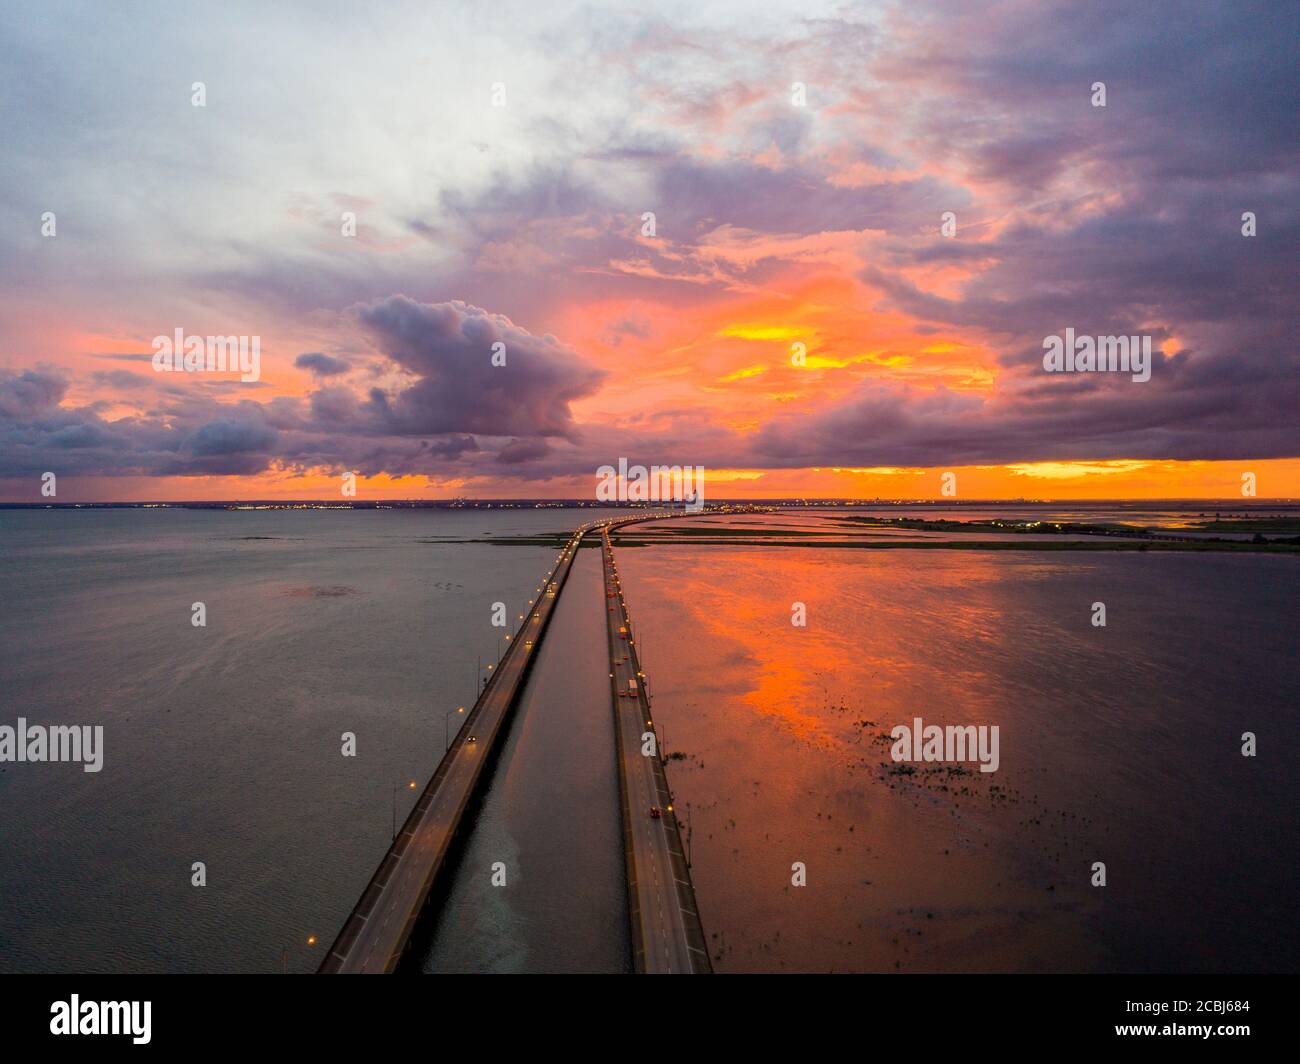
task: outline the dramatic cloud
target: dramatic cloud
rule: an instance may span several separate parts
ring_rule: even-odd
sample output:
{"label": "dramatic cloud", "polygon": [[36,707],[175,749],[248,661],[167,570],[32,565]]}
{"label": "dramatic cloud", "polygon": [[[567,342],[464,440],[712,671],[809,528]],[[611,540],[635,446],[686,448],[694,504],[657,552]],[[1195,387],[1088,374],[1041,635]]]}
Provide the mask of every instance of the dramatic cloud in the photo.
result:
{"label": "dramatic cloud", "polygon": [[[654,15],[563,1],[543,12],[509,6],[460,34],[457,11],[397,3],[359,43],[342,13],[227,20],[202,5],[175,5],[144,21],[97,9],[0,14],[0,136],[0,478],[21,478],[24,498],[33,474],[54,466],[86,476],[423,475],[478,489],[579,477],[618,457],[742,471],[1067,462],[1297,459],[1300,389],[1296,249],[1300,234],[1300,8],[1264,3],[1165,7],[1119,3],[801,2],[693,4],[673,1]],[[148,341],[181,325],[193,333],[261,336],[263,380],[150,373]],[[1042,340],[1069,327],[1084,335],[1149,334],[1157,351],[1150,381],[1044,374]],[[137,75],[153,56],[179,54],[210,70],[207,108],[191,108],[187,91]],[[57,214],[58,236],[40,235],[44,211]],[[507,107],[491,105],[494,80],[506,81]],[[228,55],[243,55],[238,78],[221,73]],[[1106,107],[1092,106],[1093,83],[1106,83]]]}
{"label": "dramatic cloud", "polygon": [[31,420],[56,407],[67,390],[67,382],[63,375],[55,371],[46,370],[24,371],[17,373],[0,369],[0,416],[17,421]]}
{"label": "dramatic cloud", "polygon": [[295,360],[294,365],[299,368],[307,369],[318,377],[326,377],[340,375],[348,372],[351,368],[350,364],[344,360],[318,352],[302,353]]}
{"label": "dramatic cloud", "polygon": [[380,350],[417,380],[391,397],[373,389],[369,406],[396,436],[460,432],[490,435],[572,436],[575,430],[569,404],[595,392],[604,375],[551,335],[536,337],[504,317],[458,301],[433,305],[418,303],[402,295],[356,308],[357,317],[370,329]]}

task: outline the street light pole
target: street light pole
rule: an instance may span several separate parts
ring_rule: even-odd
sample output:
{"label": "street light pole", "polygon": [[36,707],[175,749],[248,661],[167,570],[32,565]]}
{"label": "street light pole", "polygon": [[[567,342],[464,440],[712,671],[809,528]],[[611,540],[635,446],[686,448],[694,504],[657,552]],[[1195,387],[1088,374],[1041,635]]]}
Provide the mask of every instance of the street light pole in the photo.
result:
{"label": "street light pole", "polygon": [[[396,837],[396,793],[397,785],[395,781],[392,786],[392,840],[395,841]],[[412,780],[406,786],[413,790],[417,787],[416,781]]]}
{"label": "street light pole", "polygon": [[[447,711],[444,718],[445,732],[445,746],[444,753],[449,747],[449,721],[452,711]],[[456,713],[464,713],[464,707],[457,707]]]}

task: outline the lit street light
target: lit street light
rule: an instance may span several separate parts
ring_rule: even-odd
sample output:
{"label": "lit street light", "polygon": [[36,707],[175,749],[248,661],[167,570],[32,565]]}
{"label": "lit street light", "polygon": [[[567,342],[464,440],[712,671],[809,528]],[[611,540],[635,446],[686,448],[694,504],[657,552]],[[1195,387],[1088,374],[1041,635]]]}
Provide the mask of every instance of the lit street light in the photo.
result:
{"label": "lit street light", "polygon": [[[392,790],[392,838],[395,842],[397,832],[396,829],[396,792],[398,785],[394,782]],[[415,781],[411,780],[407,785],[409,789],[415,789],[417,785]]]}
{"label": "lit street light", "polygon": [[[449,721],[452,711],[447,711],[444,721],[445,729],[445,740],[444,753],[449,749]],[[462,706],[457,708],[454,713],[464,714],[464,707]],[[459,733],[459,725],[458,730]]]}

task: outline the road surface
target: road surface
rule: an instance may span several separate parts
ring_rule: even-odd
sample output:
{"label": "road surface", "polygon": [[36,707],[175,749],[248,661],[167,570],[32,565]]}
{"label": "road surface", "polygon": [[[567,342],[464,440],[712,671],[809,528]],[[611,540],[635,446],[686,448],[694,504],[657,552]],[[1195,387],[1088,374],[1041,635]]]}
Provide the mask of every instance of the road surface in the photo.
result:
{"label": "road surface", "polygon": [[616,719],[630,912],[635,970],[639,973],[688,974],[712,971],[670,792],[656,738],[653,756],[643,754],[644,737],[654,732],[645,685],[607,531],[601,528],[612,694]]}
{"label": "road surface", "polygon": [[320,967],[320,973],[391,973],[396,969],[479,780],[480,775],[521,688],[531,657],[535,654],[568,575],[577,546],[589,526],[581,526],[569,540],[494,673],[404,824]]}

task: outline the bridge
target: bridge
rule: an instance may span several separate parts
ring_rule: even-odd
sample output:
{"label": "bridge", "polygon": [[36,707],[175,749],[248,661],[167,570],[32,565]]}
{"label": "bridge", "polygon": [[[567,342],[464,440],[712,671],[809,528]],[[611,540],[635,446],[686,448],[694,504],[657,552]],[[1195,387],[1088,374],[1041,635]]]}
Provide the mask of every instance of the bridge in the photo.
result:
{"label": "bridge", "polygon": [[608,536],[609,528],[670,515],[657,513],[583,525],[576,529],[543,583],[542,590],[436,770],[407,817],[318,969],[320,974],[391,973],[397,969],[436,881],[446,869],[448,855],[521,690],[584,537],[599,527],[607,593],[612,586],[617,597],[606,598],[613,705],[617,723],[619,771],[635,971],[650,973],[710,972],[711,968],[658,743],[652,757],[642,756],[642,735],[654,726]]}
{"label": "bridge", "polygon": [[706,941],[700,921],[679,828],[650,709],[645,674],[641,670],[632,627],[613,556],[607,528],[602,528],[601,537],[611,682],[616,726],[626,868],[635,972],[653,974],[703,974],[711,971]]}
{"label": "bridge", "polygon": [[568,576],[577,547],[590,526],[580,527],[566,544],[554,568],[548,572],[542,590],[416,804],[411,811],[317,971],[323,974],[348,973],[391,973],[396,969],[433,885],[442,870],[451,845],[499,735],[523,685],[530,664]]}

